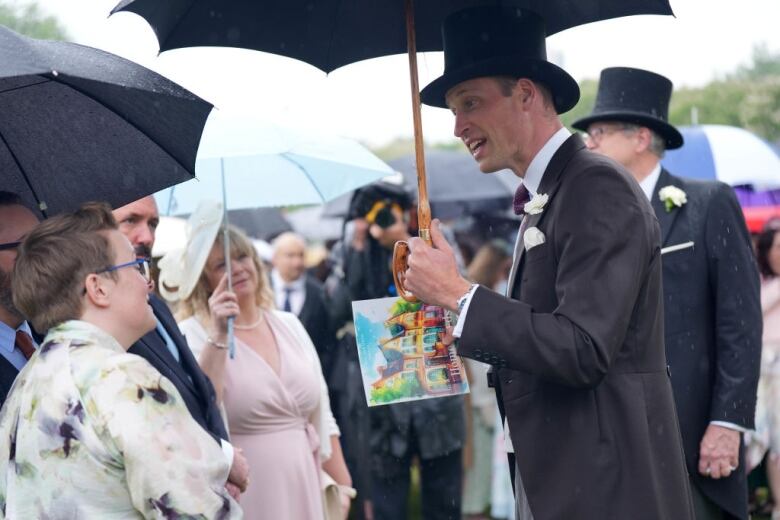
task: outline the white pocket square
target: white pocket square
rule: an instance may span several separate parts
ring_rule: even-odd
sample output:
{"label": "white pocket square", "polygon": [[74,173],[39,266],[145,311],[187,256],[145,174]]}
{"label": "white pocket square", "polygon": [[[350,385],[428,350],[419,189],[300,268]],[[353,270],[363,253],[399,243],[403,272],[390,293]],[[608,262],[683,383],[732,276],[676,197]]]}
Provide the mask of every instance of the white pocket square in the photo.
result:
{"label": "white pocket square", "polygon": [[533,248],[544,243],[545,241],[545,237],[544,233],[540,231],[537,227],[530,227],[524,231],[523,238],[525,250],[528,251]]}
{"label": "white pocket square", "polygon": [[660,250],[662,255],[673,252],[683,250],[689,248],[694,248],[694,241],[686,242],[670,246],[665,247]]}

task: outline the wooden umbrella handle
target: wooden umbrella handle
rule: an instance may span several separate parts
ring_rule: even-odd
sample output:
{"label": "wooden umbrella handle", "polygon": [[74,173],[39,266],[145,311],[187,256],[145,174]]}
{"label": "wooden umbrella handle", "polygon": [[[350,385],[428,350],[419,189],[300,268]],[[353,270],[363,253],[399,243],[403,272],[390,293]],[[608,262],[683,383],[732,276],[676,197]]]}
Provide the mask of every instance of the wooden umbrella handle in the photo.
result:
{"label": "wooden umbrella handle", "polygon": [[[421,115],[421,104],[417,69],[414,12],[413,0],[406,0],[405,9],[406,13],[407,47],[411,84],[416,163],[418,183],[418,235],[429,245],[433,244],[430,236],[431,212],[427,190]],[[411,303],[419,301],[405,286],[405,273],[408,268],[409,247],[407,242],[401,241],[395,243],[392,266],[394,282],[400,296]]]}

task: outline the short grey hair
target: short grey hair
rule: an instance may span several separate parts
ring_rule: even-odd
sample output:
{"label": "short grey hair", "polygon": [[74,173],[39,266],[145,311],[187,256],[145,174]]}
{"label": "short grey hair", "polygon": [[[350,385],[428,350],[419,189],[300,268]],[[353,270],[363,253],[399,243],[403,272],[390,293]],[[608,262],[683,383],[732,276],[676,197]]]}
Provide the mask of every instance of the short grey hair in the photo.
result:
{"label": "short grey hair", "polygon": [[641,128],[647,128],[650,133],[651,139],[649,147],[649,151],[658,157],[659,159],[664,157],[666,149],[666,140],[656,132],[649,128],[641,125],[629,123],[623,123],[622,131],[637,131]]}

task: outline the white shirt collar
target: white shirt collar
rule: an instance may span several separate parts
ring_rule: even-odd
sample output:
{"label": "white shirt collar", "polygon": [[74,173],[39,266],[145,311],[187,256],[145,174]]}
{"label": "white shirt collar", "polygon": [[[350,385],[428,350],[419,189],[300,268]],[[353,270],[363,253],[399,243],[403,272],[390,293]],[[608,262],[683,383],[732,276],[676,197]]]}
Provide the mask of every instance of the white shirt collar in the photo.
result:
{"label": "white shirt collar", "polygon": [[276,269],[272,269],[271,273],[272,281],[273,286],[275,290],[280,291],[284,290],[285,288],[289,288],[294,291],[303,290],[305,287],[305,274],[300,277],[296,280],[291,282],[284,281],[280,274]]}
{"label": "white shirt collar", "polygon": [[652,201],[653,190],[655,189],[657,183],[660,176],[661,170],[661,164],[659,161],[654,168],[648,176],[639,183],[642,190],[645,194],[648,200]]}
{"label": "white shirt collar", "polygon": [[566,140],[570,137],[571,133],[566,127],[563,127],[550,137],[550,138],[531,161],[522,181],[531,196],[536,195],[544,173],[548,166],[554,154]]}
{"label": "white shirt collar", "polygon": [[16,339],[16,332],[20,330],[25,332],[32,337],[32,331],[27,321],[25,321],[15,330],[3,322],[0,322],[0,349],[10,353],[14,351]]}

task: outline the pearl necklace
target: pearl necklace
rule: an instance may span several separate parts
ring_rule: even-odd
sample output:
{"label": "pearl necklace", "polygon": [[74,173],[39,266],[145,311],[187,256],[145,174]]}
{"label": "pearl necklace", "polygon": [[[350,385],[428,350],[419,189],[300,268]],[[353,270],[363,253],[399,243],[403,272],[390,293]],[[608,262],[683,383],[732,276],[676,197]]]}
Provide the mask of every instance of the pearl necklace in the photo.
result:
{"label": "pearl necklace", "polygon": [[257,311],[259,312],[258,319],[254,322],[252,324],[246,325],[241,325],[234,323],[233,327],[237,330],[251,330],[255,328],[261,323],[263,316],[263,315],[262,311]]}

